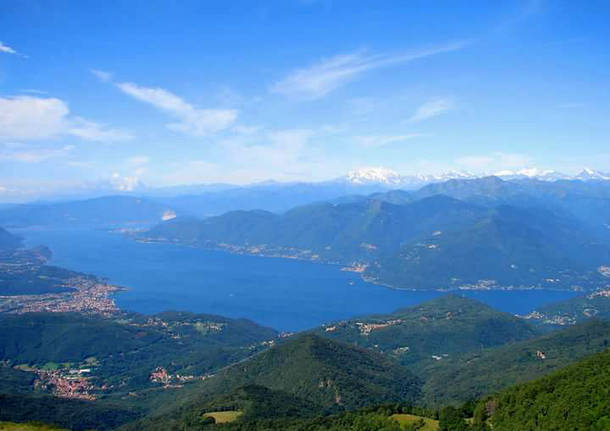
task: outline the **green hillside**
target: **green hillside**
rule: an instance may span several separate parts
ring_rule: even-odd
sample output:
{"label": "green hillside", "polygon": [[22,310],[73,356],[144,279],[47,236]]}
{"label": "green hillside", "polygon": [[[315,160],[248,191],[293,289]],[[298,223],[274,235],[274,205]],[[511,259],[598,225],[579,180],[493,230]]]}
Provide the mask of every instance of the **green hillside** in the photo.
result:
{"label": "green hillside", "polygon": [[54,425],[76,431],[96,429],[102,431],[113,429],[125,423],[133,421],[140,417],[143,412],[139,409],[135,409],[122,406],[118,403],[94,402],[59,398],[40,394],[0,394],[0,421],[25,422],[35,421]]}
{"label": "green hillside", "polygon": [[0,360],[7,361],[11,366],[24,365],[29,368],[58,367],[73,368],[84,367],[90,369],[92,374],[108,385],[120,385],[121,391],[153,385],[149,380],[150,373],[158,367],[164,367],[170,375],[176,374],[200,376],[230,363],[244,358],[264,347],[261,343],[274,339],[277,332],[246,320],[230,319],[219,316],[169,312],[149,317],[136,314],[125,314],[112,317],[90,316],[73,313],[34,313],[0,316]]}
{"label": "green hillside", "polygon": [[481,402],[478,409],[481,414],[490,413],[490,420],[494,431],[508,431],[519,430],[526,431],[575,430],[600,431],[610,429],[610,351],[605,351],[535,381],[515,386]]}
{"label": "green hillside", "polygon": [[447,295],[415,306],[399,310],[390,314],[369,316],[331,324],[317,330],[318,334],[334,339],[384,352],[398,359],[401,363],[421,367],[437,362],[433,357],[445,359],[463,353],[531,338],[540,334],[532,325],[510,314],[497,311],[479,301],[455,295]]}
{"label": "green hillside", "polygon": [[[402,243],[450,226],[462,226],[479,217],[484,210],[475,206],[443,196],[437,196],[404,205],[393,204],[384,200],[372,199],[342,204],[320,203],[295,208],[281,215],[263,211],[235,211],[200,221],[193,219],[177,219],[159,225],[144,234],[145,238],[159,240],[167,239],[193,245],[210,246],[226,243],[238,246],[263,246],[267,253],[285,253],[293,249],[300,251],[310,251],[319,255],[321,259],[346,262],[367,258],[398,249]],[[375,247],[365,247],[366,243]]]}
{"label": "green hillside", "polygon": [[206,412],[219,411],[241,411],[240,420],[247,421],[258,419],[265,419],[285,417],[312,417],[318,414],[323,410],[320,406],[290,394],[284,391],[272,390],[263,386],[250,384],[237,388],[230,393],[219,397],[200,407],[201,410]]}
{"label": "green hillside", "polygon": [[530,322],[544,326],[556,327],[560,327],[584,321],[593,318],[593,317],[606,320],[610,319],[610,289],[604,288],[591,293],[562,301],[545,304],[526,316],[525,316]]}
{"label": "green hillside", "polygon": [[[261,353],[249,360],[228,367],[213,377],[200,384],[198,389],[191,390],[188,395],[177,401],[174,407],[165,408],[145,421],[133,425],[132,429],[146,428],[151,430],[176,429],[185,421],[195,426],[206,411],[245,409],[244,419],[252,418],[252,412],[244,402],[244,397],[252,402],[253,394],[236,396],[242,387],[254,388],[268,400],[263,403],[273,406],[276,400],[290,396],[288,407],[302,416],[317,412],[353,409],[367,405],[385,402],[415,401],[418,397],[420,381],[404,367],[381,354],[309,334],[298,336]],[[286,407],[277,409],[278,413],[287,411]]]}
{"label": "green hillside", "polygon": [[427,405],[443,405],[448,403],[463,402],[492,393],[517,383],[535,379],[583,358],[588,355],[602,351],[610,346],[610,322],[593,320],[529,340],[485,350],[481,352],[463,355],[457,358],[439,361],[424,370],[421,376],[425,382],[423,388],[423,403]]}
{"label": "green hillside", "polygon": [[610,260],[610,248],[573,219],[561,217],[555,213],[538,209],[522,209],[500,205],[488,214],[463,229],[453,229],[422,238],[418,241],[404,244],[399,252],[390,256],[370,268],[369,273],[374,277],[396,286],[440,288],[467,286],[495,287],[500,286],[534,286],[544,288],[583,286],[589,289],[596,287],[604,279],[598,271],[599,266]]}
{"label": "green hillside", "polygon": [[336,407],[351,409],[373,403],[401,400],[415,399],[419,389],[419,381],[408,370],[389,358],[377,353],[326,339],[315,335],[306,334],[296,337],[258,355],[249,361],[229,367],[209,381],[208,390],[216,391],[220,388],[238,387],[247,384],[255,384],[286,392],[327,408]]}

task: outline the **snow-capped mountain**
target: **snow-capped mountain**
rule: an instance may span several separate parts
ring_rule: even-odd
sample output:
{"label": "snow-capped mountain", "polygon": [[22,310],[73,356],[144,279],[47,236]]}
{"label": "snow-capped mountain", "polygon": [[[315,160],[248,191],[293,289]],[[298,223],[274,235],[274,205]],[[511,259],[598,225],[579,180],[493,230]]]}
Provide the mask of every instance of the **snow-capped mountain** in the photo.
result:
{"label": "snow-capped mountain", "polygon": [[565,179],[571,179],[571,176],[554,170],[544,170],[536,168],[527,168],[515,171],[511,170],[505,170],[494,173],[493,175],[501,178],[505,180],[524,179],[535,179],[545,181],[555,181]]}
{"label": "snow-capped mountain", "polygon": [[358,185],[368,184],[372,183],[392,185],[400,185],[402,182],[402,176],[396,172],[390,169],[381,167],[368,167],[350,171],[345,177],[347,182]]}
{"label": "snow-capped mountain", "polygon": [[471,173],[460,171],[450,171],[439,174],[402,175],[390,169],[381,167],[367,167],[350,171],[346,176],[340,179],[355,186],[376,185],[397,188],[416,188],[434,182],[441,182],[453,179],[471,179],[477,177]]}
{"label": "snow-capped mountain", "polygon": [[541,181],[576,180],[586,181],[595,180],[610,180],[610,174],[604,173],[586,168],[576,175],[570,175],[554,170],[531,167],[518,170],[504,170],[476,175],[468,172],[460,171],[450,171],[438,174],[402,175],[395,171],[384,167],[368,167],[350,171],[348,174],[338,180],[354,186],[373,186],[393,188],[415,189],[431,183],[443,182],[454,179],[473,179],[488,176],[496,176],[504,180],[518,180],[533,179]]}
{"label": "snow-capped mountain", "polygon": [[579,180],[583,181],[596,180],[610,180],[610,174],[605,173],[587,168],[585,168],[579,173],[575,175],[570,175],[553,170],[543,170],[536,168],[527,168],[515,171],[507,170],[494,173],[494,175],[506,180],[523,179],[535,179],[543,181],[572,180]]}
{"label": "snow-capped mountain", "polygon": [[597,171],[588,168],[584,168],[580,173],[572,178],[585,181],[590,180],[610,180],[610,174]]}

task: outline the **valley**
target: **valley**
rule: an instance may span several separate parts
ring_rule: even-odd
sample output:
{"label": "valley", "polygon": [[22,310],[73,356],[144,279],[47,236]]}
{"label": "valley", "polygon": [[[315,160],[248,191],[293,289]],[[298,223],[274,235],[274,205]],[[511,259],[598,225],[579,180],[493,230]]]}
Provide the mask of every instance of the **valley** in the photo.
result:
{"label": "valley", "polygon": [[[178,216],[156,224],[111,223],[65,227],[62,222],[0,231],[4,294],[0,300],[0,421],[40,421],[76,431],[88,429],[113,430],[286,429],[290,430],[379,429],[485,429],[508,424],[503,408],[512,409],[510,391],[555,375],[579,361],[593,361],[610,346],[608,290],[604,236],[591,221],[578,221],[561,210],[538,206],[482,204],[464,196],[464,190],[486,187],[514,190],[515,184],[488,180],[450,184],[449,195],[458,185],[460,199],[442,195],[425,196],[429,191],[379,193],[346,199],[346,203],[314,203],[279,214],[262,211],[241,211],[201,220]],[[160,205],[147,204],[156,215]],[[565,253],[568,241],[574,249]]]}

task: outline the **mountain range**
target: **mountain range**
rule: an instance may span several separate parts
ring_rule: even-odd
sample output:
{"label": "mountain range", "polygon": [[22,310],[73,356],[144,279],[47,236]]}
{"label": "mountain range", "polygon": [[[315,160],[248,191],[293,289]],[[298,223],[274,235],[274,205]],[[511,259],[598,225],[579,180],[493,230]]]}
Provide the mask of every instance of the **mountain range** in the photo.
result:
{"label": "mountain range", "polygon": [[263,210],[235,211],[203,219],[180,217],[158,225],[138,236],[146,241],[167,241],[181,244],[225,249],[233,252],[296,258],[346,265],[351,270],[361,272],[366,279],[394,287],[409,289],[456,289],[523,288],[595,289],[608,281],[602,268],[610,265],[610,182],[555,181],[550,183],[536,180],[505,181],[495,176],[470,180],[452,180],[427,186],[412,192],[399,190],[362,196],[348,196],[330,201],[303,205],[279,214]]}
{"label": "mountain range", "polygon": [[[296,206],[318,201],[334,199],[347,195],[357,194],[362,195],[398,189],[413,191],[430,184],[440,183],[453,180],[477,179],[492,175],[507,181],[522,180],[531,180],[553,182],[561,180],[570,181],[596,182],[610,180],[610,174],[586,168],[577,174],[571,175],[552,170],[531,168],[476,174],[463,171],[449,171],[437,174],[403,175],[393,170],[381,167],[365,167],[350,171],[345,175],[325,181],[313,182],[302,181],[290,182],[267,181],[241,185],[217,183],[181,185],[158,187],[147,186],[141,183],[130,189],[117,188],[111,183],[102,183],[48,196],[39,197],[41,204],[88,200],[108,196],[125,196],[138,197],[156,201],[171,206],[174,210],[197,216],[205,216],[218,215],[228,211],[240,209],[264,209],[272,211],[283,211]],[[0,210],[14,205],[2,203]]]}
{"label": "mountain range", "polygon": [[[430,184],[416,190],[377,191],[369,194],[347,193],[367,187],[335,183],[336,188],[298,184],[266,184],[257,189],[223,189],[199,194],[155,199],[130,196],[114,196],[78,201],[16,205],[0,210],[0,224],[7,227],[48,226],[87,226],[138,229],[153,227],[137,235],[140,240],[169,242],[222,249],[234,252],[305,259],[319,262],[343,264],[347,269],[359,272],[368,280],[393,287],[408,289],[465,289],[546,288],[593,290],[608,283],[605,268],[610,266],[610,180],[555,180],[522,179],[506,180],[493,176],[473,179],[456,179]],[[200,215],[232,207],[241,208],[208,218]],[[384,172],[374,172],[370,180],[383,177]],[[302,204],[288,208],[294,201]]]}

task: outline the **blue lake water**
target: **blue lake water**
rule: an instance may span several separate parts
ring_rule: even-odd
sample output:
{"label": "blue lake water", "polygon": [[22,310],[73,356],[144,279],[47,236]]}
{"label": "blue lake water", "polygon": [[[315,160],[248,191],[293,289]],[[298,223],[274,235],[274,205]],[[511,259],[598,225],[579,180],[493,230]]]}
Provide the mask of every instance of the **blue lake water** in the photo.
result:
{"label": "blue lake water", "polygon": [[[418,292],[393,290],[366,283],[356,274],[340,271],[337,266],[282,259],[235,255],[224,252],[190,248],[167,244],[152,244],[140,243],[121,235],[100,230],[86,229],[27,229],[16,232],[24,237],[28,246],[47,245],[53,252],[52,264],[105,277],[115,284],[127,287],[128,291],[116,294],[117,305],[123,309],[146,313],[154,313],[171,309],[247,318],[279,330],[292,331],[310,328],[323,323],[359,315],[388,312],[433,298],[442,293],[431,291]],[[527,313],[543,303],[574,297],[574,292],[546,291],[480,291],[463,293],[501,310],[513,313]]]}

